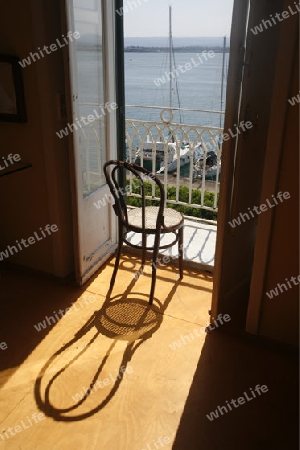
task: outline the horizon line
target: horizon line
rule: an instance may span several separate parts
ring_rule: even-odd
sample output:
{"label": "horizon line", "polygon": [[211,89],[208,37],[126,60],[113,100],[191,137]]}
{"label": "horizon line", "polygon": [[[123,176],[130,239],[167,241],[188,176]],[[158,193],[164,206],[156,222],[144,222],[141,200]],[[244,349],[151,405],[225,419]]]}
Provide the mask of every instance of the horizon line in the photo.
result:
{"label": "horizon line", "polygon": [[[219,35],[221,36],[173,36],[173,40],[175,38],[186,39],[209,38],[222,38],[226,37],[228,38],[230,36]],[[165,36],[124,36],[124,38],[139,38],[139,39],[143,38],[166,39],[169,37]]]}

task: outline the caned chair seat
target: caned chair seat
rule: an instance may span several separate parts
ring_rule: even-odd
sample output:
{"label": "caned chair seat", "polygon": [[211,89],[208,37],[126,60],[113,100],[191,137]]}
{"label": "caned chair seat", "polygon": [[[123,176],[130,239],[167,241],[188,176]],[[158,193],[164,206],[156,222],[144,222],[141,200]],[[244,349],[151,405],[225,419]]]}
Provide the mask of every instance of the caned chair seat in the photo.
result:
{"label": "caned chair seat", "polygon": [[[113,208],[118,218],[119,228],[119,240],[114,269],[110,285],[110,290],[113,289],[114,284],[119,265],[122,246],[125,243],[130,246],[142,250],[142,269],[144,269],[146,256],[146,250],[153,250],[152,261],[152,279],[149,300],[150,306],[153,301],[156,279],[156,268],[158,251],[172,246],[178,243],[178,252],[179,274],[181,279],[183,276],[183,234],[184,218],[182,214],[171,208],[165,208],[165,193],[163,185],[157,177],[146,169],[140,166],[123,161],[112,160],[104,163],[104,172],[108,186],[115,201]],[[138,187],[140,202],[142,206],[132,209],[127,207],[125,191],[119,184],[119,178],[126,181],[126,172],[129,172],[135,180]],[[152,187],[155,182],[155,202],[160,206],[145,206],[149,199],[146,195],[145,181],[151,181]],[[129,241],[126,237],[129,232],[141,233],[142,237],[141,245],[136,245]],[[164,245],[160,244],[161,234],[168,234],[174,235],[172,240]],[[147,235],[155,235],[154,242],[149,248],[147,245]]]}
{"label": "caned chair seat", "polygon": [[[163,212],[164,220],[164,225],[161,229],[161,233],[165,229],[171,230],[172,229],[178,229],[183,222],[183,218],[182,214],[175,210],[170,208],[165,208]],[[145,231],[148,233],[155,233],[157,228],[157,220],[159,211],[159,207],[151,206],[145,208]],[[130,228],[134,228],[137,230],[142,230],[143,228],[142,217],[143,213],[142,208],[129,209],[127,214],[128,220],[128,224]]]}

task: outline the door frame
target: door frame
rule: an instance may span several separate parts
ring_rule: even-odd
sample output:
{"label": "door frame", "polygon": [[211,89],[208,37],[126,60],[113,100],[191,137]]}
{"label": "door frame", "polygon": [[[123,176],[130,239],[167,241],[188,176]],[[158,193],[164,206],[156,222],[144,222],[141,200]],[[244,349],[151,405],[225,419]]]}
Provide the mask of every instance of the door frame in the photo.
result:
{"label": "door frame", "polygon": [[[211,310],[212,317],[217,317],[220,311],[220,306],[219,301],[221,293],[222,267],[222,260],[227,257],[224,254],[224,242],[228,234],[233,232],[228,229],[228,222],[230,219],[234,208],[233,201],[234,173],[237,146],[239,141],[235,138],[223,142],[222,153],[222,176],[220,180],[220,199],[218,209],[217,238],[216,243],[215,261],[213,291]],[[246,43],[248,17],[250,4],[250,0],[235,0],[233,10],[230,49],[230,56],[227,87],[226,109],[224,130],[234,129],[234,125],[239,123],[244,67],[244,51]],[[239,283],[235,288],[236,292],[242,293],[249,280],[247,278]]]}
{"label": "door frame", "polygon": [[[123,6],[123,0],[115,0],[115,28],[116,32],[115,61],[116,73],[115,71],[116,83],[116,102],[119,106],[117,110],[117,158],[121,160],[126,159],[126,146],[125,142],[126,136],[125,111],[125,69],[124,46],[124,16],[122,15],[116,14],[116,10],[120,10]],[[124,186],[125,188],[125,179],[123,181]]]}
{"label": "door frame", "polygon": [[[268,137],[261,195],[261,204],[274,193],[278,191],[279,175],[279,169],[282,157],[286,120],[282,120],[287,116],[289,104],[287,100],[290,93],[291,78],[295,61],[295,54],[296,40],[298,37],[298,15],[297,20],[293,17],[281,24],[281,28],[276,66],[274,89],[275,94],[272,99],[271,117]],[[256,335],[259,333],[259,329],[261,313],[265,292],[265,284],[267,276],[268,266],[274,221],[276,212],[272,209],[269,214],[263,214],[259,215],[251,283],[246,325],[246,332]],[[288,10],[289,0],[285,0],[285,4],[282,10]],[[290,37],[292,33],[294,37],[295,41],[292,46]]]}
{"label": "door frame", "polygon": [[[222,290],[224,278],[223,270],[226,263],[230,264],[230,259],[224,244],[237,235],[240,231],[229,227],[228,222],[237,216],[233,193],[238,188],[234,185],[235,143],[230,141],[223,143],[222,169],[216,250],[212,307],[212,316],[216,318],[219,313],[229,313],[221,308],[231,306],[235,315],[235,325],[231,323],[226,328],[236,333],[245,332],[253,334],[258,334],[264,290],[269,258],[274,216],[274,211],[259,216],[257,220],[257,229],[254,236],[253,261],[249,274],[226,291]],[[297,37],[296,29],[291,32],[291,27],[297,27],[298,20],[294,18],[294,26],[289,20],[284,22],[278,32],[279,37],[274,60],[274,75],[271,81],[273,85],[270,97],[271,103],[266,140],[266,147],[262,178],[262,184],[257,201],[261,204],[275,192],[278,181],[278,175],[282,152],[282,144],[285,127],[284,115],[288,107],[287,101],[291,79],[290,71],[294,60],[295,45],[291,45],[291,34]],[[227,94],[227,105],[224,129],[232,127],[237,121],[237,74],[241,72],[240,65],[245,61],[239,49],[243,44],[243,26],[245,36],[248,28],[244,14],[247,0],[235,0],[234,6],[230,61]],[[283,0],[282,7],[288,9],[289,0]],[[241,307],[242,302],[246,303],[245,318]],[[244,66],[248,67],[247,63],[252,61],[246,61]],[[254,0],[249,0],[249,5]]]}

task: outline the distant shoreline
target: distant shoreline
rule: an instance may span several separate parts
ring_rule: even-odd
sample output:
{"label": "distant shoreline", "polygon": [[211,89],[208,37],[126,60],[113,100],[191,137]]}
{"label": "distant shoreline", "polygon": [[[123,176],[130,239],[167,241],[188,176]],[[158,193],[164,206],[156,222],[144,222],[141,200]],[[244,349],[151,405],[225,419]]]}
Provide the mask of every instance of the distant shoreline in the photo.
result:
{"label": "distant shoreline", "polygon": [[[202,46],[182,46],[180,47],[173,47],[173,51],[176,53],[198,53],[203,52],[214,51],[214,53],[223,53],[223,48],[218,46],[219,47],[209,46],[206,47]],[[123,49],[125,53],[169,53],[169,47],[155,47],[131,46],[127,46]],[[82,51],[103,51],[101,46],[77,44],[77,50]],[[229,53],[231,48],[227,47],[226,46],[225,53]]]}
{"label": "distant shoreline", "polygon": [[[223,53],[223,47],[214,47],[192,46],[186,46],[184,47],[173,47],[173,51],[177,53],[197,53],[205,51],[213,51],[216,53]],[[124,48],[124,53],[168,53],[170,48],[164,47],[152,47],[132,46],[128,46]],[[226,46],[225,53],[230,53],[230,48]]]}

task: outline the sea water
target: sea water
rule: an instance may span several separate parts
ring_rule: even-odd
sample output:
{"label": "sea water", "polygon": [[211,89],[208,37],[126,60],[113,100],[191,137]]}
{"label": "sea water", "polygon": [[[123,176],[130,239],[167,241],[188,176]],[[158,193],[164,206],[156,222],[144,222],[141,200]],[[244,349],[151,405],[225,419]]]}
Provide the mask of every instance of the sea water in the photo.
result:
{"label": "sea water", "polygon": [[[226,74],[223,79],[224,94],[222,106],[221,102],[222,68],[223,53],[215,53],[214,57],[208,58],[201,57],[201,53],[176,53],[175,57],[174,68],[178,70],[178,75],[172,83],[172,106],[182,110],[174,112],[173,123],[183,123],[189,125],[223,127],[224,121],[224,115],[217,113],[211,113],[195,111],[184,111],[184,109],[207,110],[221,111],[225,109],[226,89],[227,79]],[[156,107],[170,107],[170,84],[165,74],[169,71],[169,53],[158,52],[154,53],[132,53],[126,52],[124,56],[125,74],[125,105],[130,105]],[[102,61],[101,52],[82,50],[78,50],[77,55],[79,101],[81,105],[79,109],[81,115],[87,116],[93,112],[95,104],[104,104],[104,96],[102,82]],[[146,121],[161,122],[160,114],[162,110],[152,109],[134,108],[126,106],[125,113],[126,118]],[[96,137],[91,134],[89,169],[96,172],[101,169],[98,165],[98,154]],[[179,65],[184,66],[188,63],[193,67],[183,73],[178,69]],[[227,72],[229,54],[225,53],[225,75]],[[165,77],[166,82],[162,84],[157,78]],[[86,150],[82,148],[83,156]],[[190,171],[187,166],[185,172]],[[194,60],[198,65],[193,64]],[[85,157],[83,163],[85,167]],[[101,146],[105,147],[104,142]]]}

